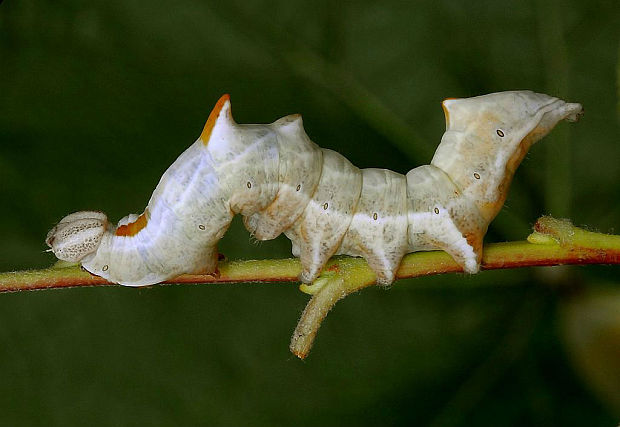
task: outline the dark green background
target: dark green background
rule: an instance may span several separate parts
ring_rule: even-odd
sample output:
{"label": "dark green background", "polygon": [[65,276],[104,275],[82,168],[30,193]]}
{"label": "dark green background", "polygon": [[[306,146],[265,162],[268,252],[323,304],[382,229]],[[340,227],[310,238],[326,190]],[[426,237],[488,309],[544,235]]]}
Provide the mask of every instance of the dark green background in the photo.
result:
{"label": "dark green background", "polygon": [[[445,127],[440,100],[512,89],[532,89],[584,104],[586,115],[578,125],[562,124],[529,154],[518,172],[506,206],[492,226],[486,241],[523,239],[538,216],[549,213],[604,232],[620,231],[620,164],[618,92],[618,1],[362,1],[358,2],[244,1],[3,1],[0,10],[0,271],[45,267],[55,261],[42,242],[48,229],[66,213],[87,209],[103,209],[114,221],[130,212],[141,212],[162,172],[198,135],[219,94],[230,93],[237,122],[269,122],[289,113],[302,112],[308,134],[320,145],[338,150],[360,167],[387,167],[402,173],[429,160]],[[99,288],[0,294],[0,425],[22,426],[119,425],[481,425],[616,425],[620,416],[620,366],[620,296],[618,267],[593,266],[485,272],[475,276],[452,275],[398,282],[389,292],[372,288],[339,303],[324,323],[310,357],[303,363],[288,353],[288,340],[307,299],[293,284],[254,285],[162,286],[147,289]],[[229,259],[289,257],[290,243],[285,239],[255,244],[237,221],[220,246]]]}

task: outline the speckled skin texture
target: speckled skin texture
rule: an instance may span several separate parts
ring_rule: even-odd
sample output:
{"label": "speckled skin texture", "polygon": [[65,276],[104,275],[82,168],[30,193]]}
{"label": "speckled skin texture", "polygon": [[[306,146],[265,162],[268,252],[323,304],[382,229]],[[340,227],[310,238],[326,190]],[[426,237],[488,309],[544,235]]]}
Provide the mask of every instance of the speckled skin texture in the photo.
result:
{"label": "speckled skin texture", "polygon": [[385,285],[392,283],[403,256],[411,251],[444,249],[469,273],[478,272],[482,253],[482,241],[488,226],[504,202],[514,171],[531,145],[544,136],[562,119],[576,120],[582,106],[528,91],[497,93],[473,98],[445,100],[443,104],[447,129],[430,164],[413,169],[405,176],[383,169],[358,169],[339,153],[318,147],[304,132],[301,117],[293,114],[268,125],[238,125],[232,119],[228,97],[222,97],[210,117],[200,138],[182,154],[164,174],[153,194],[142,218],[133,214],[121,220],[116,228],[109,227],[106,216],[98,212],[79,212],[64,218],[48,235],[47,241],[58,258],[81,262],[85,269],[110,281],[130,286],[150,285],[186,273],[206,273],[216,271],[217,243],[222,237],[235,214],[243,214],[245,227],[259,240],[273,239],[283,232],[292,242],[292,253],[300,258],[303,268],[300,280],[312,283],[333,254],[363,256],[376,273],[378,284]]}

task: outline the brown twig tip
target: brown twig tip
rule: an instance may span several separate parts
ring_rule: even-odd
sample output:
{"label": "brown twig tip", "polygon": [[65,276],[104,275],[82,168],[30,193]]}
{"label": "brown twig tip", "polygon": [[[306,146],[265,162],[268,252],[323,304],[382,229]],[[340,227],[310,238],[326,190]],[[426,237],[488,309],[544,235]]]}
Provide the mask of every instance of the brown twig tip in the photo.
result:
{"label": "brown twig tip", "polygon": [[535,232],[542,233],[554,238],[559,243],[563,243],[570,242],[574,236],[576,230],[582,230],[574,226],[572,222],[568,219],[557,219],[550,216],[543,216],[536,221],[533,228]]}
{"label": "brown twig tip", "polygon": [[[576,227],[568,220],[542,217],[536,223],[527,241],[500,243],[485,245],[482,263],[483,270],[549,265],[572,264],[620,264],[620,236],[592,232]],[[375,284],[377,278],[364,259],[340,256],[332,259],[315,283],[301,285],[300,290],[313,295],[301,317],[291,341],[290,350],[302,359],[308,355],[321,323],[337,301],[356,291]],[[219,275],[184,275],[165,283],[194,283],[296,282],[301,270],[299,259],[280,259],[276,260],[225,261],[219,265]],[[59,263],[48,269],[4,273],[0,273],[0,292],[90,286],[108,286],[112,284],[83,270],[77,265]],[[441,251],[409,253],[403,260],[397,274],[398,279],[463,271],[449,255]]]}
{"label": "brown twig tip", "polygon": [[544,216],[539,219],[534,226],[534,232],[528,238],[528,242],[536,244],[554,243],[564,249],[567,253],[564,263],[579,264],[620,264],[620,236],[589,231],[573,225],[569,219],[558,219],[548,216]]}

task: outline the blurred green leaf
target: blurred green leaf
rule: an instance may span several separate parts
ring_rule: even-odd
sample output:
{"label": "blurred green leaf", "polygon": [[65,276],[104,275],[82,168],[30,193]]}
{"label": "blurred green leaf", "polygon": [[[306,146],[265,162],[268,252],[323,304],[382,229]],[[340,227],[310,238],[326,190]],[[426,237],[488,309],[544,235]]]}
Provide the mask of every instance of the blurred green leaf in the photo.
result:
{"label": "blurred green leaf", "polygon": [[588,385],[616,414],[620,417],[620,292],[616,283],[609,287],[601,289],[593,287],[582,293],[577,294],[561,306],[561,331],[567,350],[576,369]]}

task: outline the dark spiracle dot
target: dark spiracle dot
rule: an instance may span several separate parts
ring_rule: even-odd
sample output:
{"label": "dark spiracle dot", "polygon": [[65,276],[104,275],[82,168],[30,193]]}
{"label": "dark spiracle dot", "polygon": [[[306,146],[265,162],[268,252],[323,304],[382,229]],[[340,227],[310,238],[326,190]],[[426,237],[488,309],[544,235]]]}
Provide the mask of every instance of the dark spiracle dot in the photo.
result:
{"label": "dark spiracle dot", "polygon": [[109,266],[108,265],[104,265],[102,269],[103,272],[104,270],[104,272],[108,270]]}
{"label": "dark spiracle dot", "polygon": [[297,193],[299,190],[300,192],[301,186],[301,184],[298,184],[296,188]]}
{"label": "dark spiracle dot", "polygon": [[205,225],[201,224],[199,224],[198,227],[199,229],[204,231],[206,229]]}
{"label": "dark spiracle dot", "polygon": [[437,214],[439,214],[440,210],[439,212],[439,208],[435,207],[434,209],[434,213]]}
{"label": "dark spiracle dot", "polygon": [[249,180],[246,184],[246,185],[249,190],[252,186],[251,182]]}
{"label": "dark spiracle dot", "polygon": [[503,137],[505,136],[504,132],[500,129],[497,129],[496,132],[499,137]]}
{"label": "dark spiracle dot", "polygon": [[377,221],[376,220],[378,219],[378,215],[375,211],[375,213],[373,213],[373,220]]}
{"label": "dark spiracle dot", "polygon": [[473,175],[475,179],[480,179],[480,176],[477,172],[473,174]]}
{"label": "dark spiracle dot", "polygon": [[323,204],[323,209],[326,210],[328,209],[328,204],[327,202]]}

